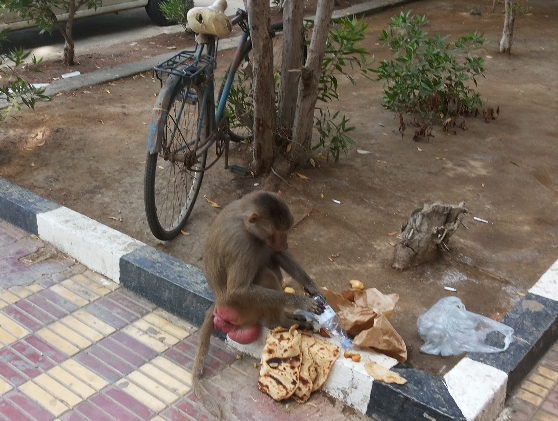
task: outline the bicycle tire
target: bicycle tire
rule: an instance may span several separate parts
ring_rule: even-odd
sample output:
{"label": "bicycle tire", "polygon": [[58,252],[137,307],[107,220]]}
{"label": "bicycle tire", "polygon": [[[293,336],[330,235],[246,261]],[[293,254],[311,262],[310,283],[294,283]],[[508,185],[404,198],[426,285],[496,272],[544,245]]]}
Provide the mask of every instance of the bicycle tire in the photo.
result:
{"label": "bicycle tire", "polygon": [[[234,98],[236,92],[240,92],[244,89],[248,88],[249,92],[251,89],[251,82],[244,87],[242,86],[247,80],[243,79],[237,73],[226,105],[226,115],[228,115],[230,119],[228,130],[230,140],[234,142],[249,141],[252,139],[252,128],[247,126],[237,119],[230,118],[234,113],[238,113],[242,110],[237,110],[230,100]],[[271,24],[271,27],[274,32],[283,31],[283,22],[281,21]],[[224,82],[227,78],[231,68],[230,64],[224,75],[222,83],[219,92],[218,98],[220,98],[224,87]],[[246,61],[252,48],[250,43],[250,45],[242,59]],[[246,106],[250,109],[244,109],[250,119],[250,110],[253,106],[253,104],[249,104]],[[275,55],[274,56],[274,63],[276,62]],[[234,97],[231,98],[231,92]]]}
{"label": "bicycle tire", "polygon": [[[179,83],[172,94],[168,113],[162,113],[157,123],[158,129],[163,129],[163,144],[160,152],[152,154],[147,154],[144,184],[144,198],[146,215],[150,229],[154,236],[160,240],[171,240],[178,235],[186,223],[191,213],[199,192],[203,178],[204,172],[189,170],[183,162],[172,162],[163,158],[163,153],[174,153],[179,147],[189,149],[197,135],[197,125],[200,114],[203,91],[198,85],[185,86]],[[198,160],[197,168],[204,168],[206,163],[207,150]],[[207,111],[204,115],[205,122],[201,125],[206,129],[206,136],[209,129],[209,119]]]}

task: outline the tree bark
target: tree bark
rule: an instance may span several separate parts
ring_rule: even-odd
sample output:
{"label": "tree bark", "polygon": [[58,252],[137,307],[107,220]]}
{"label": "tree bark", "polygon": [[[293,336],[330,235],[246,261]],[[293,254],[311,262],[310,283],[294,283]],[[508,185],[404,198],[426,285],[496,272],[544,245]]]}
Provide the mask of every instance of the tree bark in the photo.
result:
{"label": "tree bark", "polygon": [[321,71],[321,65],[323,61],[331,16],[334,5],[334,0],[318,0],[315,25],[309,49],[306,64],[302,69],[298,87],[298,94],[293,132],[293,148],[295,164],[302,166],[307,164],[311,146],[314,117],[314,111],[318,93],[318,87]]}
{"label": "tree bark", "polygon": [[290,0],[285,3],[283,14],[283,20],[284,24],[283,31],[282,55],[281,74],[281,80],[278,101],[278,126],[282,132],[291,133],[294,123],[298,91],[293,87],[297,86],[301,68],[303,63],[303,17],[304,7],[302,2],[294,0]]}
{"label": "tree bark", "polygon": [[515,16],[514,0],[505,0],[505,18],[503,30],[503,34],[500,42],[499,49],[500,53],[511,53],[511,48],[513,40],[513,30],[514,26]]}
{"label": "tree bark", "polygon": [[254,120],[253,135],[254,139],[253,170],[257,173],[265,173],[270,171],[273,159],[273,134],[275,110],[273,67],[273,57],[270,18],[270,6],[268,0],[248,0],[247,9],[248,9],[250,30],[253,46],[254,94]]}

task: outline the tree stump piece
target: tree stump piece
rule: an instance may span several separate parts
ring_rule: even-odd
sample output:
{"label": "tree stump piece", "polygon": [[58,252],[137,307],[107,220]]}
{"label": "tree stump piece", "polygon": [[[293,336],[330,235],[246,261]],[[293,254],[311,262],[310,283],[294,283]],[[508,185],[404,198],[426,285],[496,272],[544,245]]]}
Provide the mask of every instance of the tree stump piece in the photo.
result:
{"label": "tree stump piece", "polygon": [[449,250],[448,243],[451,236],[459,226],[460,222],[459,216],[468,212],[463,201],[456,206],[436,202],[432,204],[425,204],[423,208],[419,208],[413,211],[408,221],[401,229],[400,240],[395,249],[392,267],[401,270],[437,259],[443,250]]}

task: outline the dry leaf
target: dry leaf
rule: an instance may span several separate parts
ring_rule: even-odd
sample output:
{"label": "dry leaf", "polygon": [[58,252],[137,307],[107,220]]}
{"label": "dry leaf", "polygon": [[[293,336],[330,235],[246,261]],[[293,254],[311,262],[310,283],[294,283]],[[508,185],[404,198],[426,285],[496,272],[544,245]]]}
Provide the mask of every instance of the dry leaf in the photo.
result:
{"label": "dry leaf", "polygon": [[164,167],[159,165],[157,167],[162,170],[164,169]]}
{"label": "dry leaf", "polygon": [[183,230],[180,231],[183,235],[188,236],[190,235],[190,233]]}
{"label": "dry leaf", "polygon": [[295,173],[298,177],[302,179],[306,180],[310,179],[308,177],[299,173]]}
{"label": "dry leaf", "polygon": [[290,152],[292,148],[292,143],[289,143],[286,148],[286,152],[287,154],[290,153]]}
{"label": "dry leaf", "polygon": [[325,197],[323,193],[320,194],[320,195],[322,199]]}
{"label": "dry leaf", "polygon": [[104,124],[104,121],[101,119],[97,120],[102,124]]}
{"label": "dry leaf", "polygon": [[421,151],[423,150],[419,147],[417,147],[418,152],[419,151]]}
{"label": "dry leaf", "polygon": [[138,74],[141,76],[139,77],[145,78],[145,77],[142,73]]}
{"label": "dry leaf", "polygon": [[107,88],[106,91],[109,95],[110,93],[110,92]]}
{"label": "dry leaf", "polygon": [[209,199],[208,199],[206,195],[204,195],[204,197],[209,205],[216,208],[220,208],[220,206],[215,202]]}
{"label": "dry leaf", "polygon": [[372,361],[367,361],[364,365],[367,373],[371,376],[377,381],[381,381],[385,383],[393,383],[401,385],[405,384],[407,381],[397,373],[390,370]]}
{"label": "dry leaf", "polygon": [[489,59],[493,57],[489,55],[486,55],[486,58],[490,58]]}
{"label": "dry leaf", "polygon": [[310,158],[310,163],[313,167],[317,167],[316,166],[314,159]]}
{"label": "dry leaf", "polygon": [[111,219],[121,222],[123,221],[122,218],[112,217],[114,216],[110,216],[107,218]]}
{"label": "dry leaf", "polygon": [[392,241],[391,241],[388,243],[392,246],[396,246],[396,244]]}
{"label": "dry leaf", "polygon": [[399,234],[399,232],[397,231],[393,232],[391,232],[386,235],[390,236],[393,236]]}
{"label": "dry leaf", "polygon": [[319,153],[318,156],[318,158],[324,161],[328,160],[327,159],[326,155],[322,154],[324,153]]}

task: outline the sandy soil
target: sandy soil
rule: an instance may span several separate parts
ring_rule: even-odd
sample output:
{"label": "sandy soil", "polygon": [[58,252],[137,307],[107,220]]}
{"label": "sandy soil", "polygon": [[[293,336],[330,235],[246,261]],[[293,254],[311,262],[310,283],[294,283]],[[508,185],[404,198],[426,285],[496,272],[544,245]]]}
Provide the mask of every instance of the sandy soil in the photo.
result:
{"label": "sandy soil", "polygon": [[[503,22],[502,5],[492,14],[492,1],[474,0],[466,4],[447,0],[425,0],[365,18],[371,31],[363,45],[380,60],[389,56],[376,39],[391,17],[403,9],[426,15],[430,22],[427,31],[456,36],[475,30],[484,32],[489,42],[479,53],[486,57],[486,78],[480,80],[478,89],[489,106],[500,106],[500,117],[487,124],[481,117],[467,119],[467,130],[449,134],[436,127],[430,139],[414,143],[409,132],[401,139],[395,115],[381,108],[382,84],[358,77],[355,87],[345,80],[341,81],[341,100],[330,107],[350,116],[357,145],[338,163],[319,161],[319,168],[300,171],[307,179],[293,175],[279,186],[295,214],[296,222],[290,241],[292,252],[319,284],[338,292],[348,288],[350,279],[360,279],[365,286],[401,295],[392,323],[409,346],[409,364],[441,376],[459,359],[420,354],[421,341],[416,328],[416,318],[449,292],[443,286],[454,287],[468,310],[500,320],[558,257],[558,125],[555,114],[558,107],[558,11],[554,2],[531,1],[533,16],[517,18],[513,55],[500,55],[497,51]],[[208,225],[219,210],[207,205],[204,195],[223,206],[251,189],[263,180],[235,176],[218,164],[205,176],[200,197],[185,229],[189,234],[164,244],[157,242],[147,228],[143,202],[143,181],[148,121],[160,84],[146,74],[57,96],[48,103],[39,103],[34,112],[24,111],[0,127],[0,176],[202,268],[202,252]],[[455,205],[464,200],[471,212],[449,243],[451,250],[438,262],[402,272],[391,269],[393,234],[414,209],[438,200]],[[244,160],[250,152],[244,146],[234,151],[231,160]],[[482,11],[481,17],[469,14],[472,7]],[[473,215],[488,220],[488,224],[473,221]]]}

